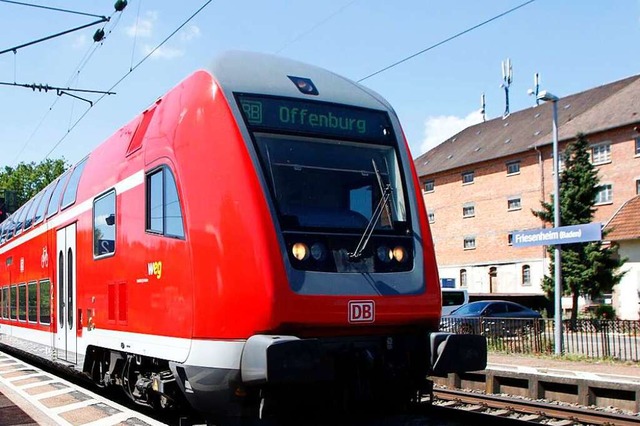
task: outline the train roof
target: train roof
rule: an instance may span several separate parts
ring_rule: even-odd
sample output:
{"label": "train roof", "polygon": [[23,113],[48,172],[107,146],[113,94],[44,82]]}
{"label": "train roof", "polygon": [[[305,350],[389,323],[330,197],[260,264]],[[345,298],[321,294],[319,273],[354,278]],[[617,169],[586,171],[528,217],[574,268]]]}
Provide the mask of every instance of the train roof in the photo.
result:
{"label": "train roof", "polygon": [[[377,93],[356,82],[319,67],[272,55],[260,53],[239,51],[230,51],[222,54],[214,60],[209,70],[220,85],[228,98],[234,93],[247,93],[280,96],[347,104],[366,108],[392,110],[390,104]],[[317,95],[302,94],[289,77],[309,78],[319,91]]]}

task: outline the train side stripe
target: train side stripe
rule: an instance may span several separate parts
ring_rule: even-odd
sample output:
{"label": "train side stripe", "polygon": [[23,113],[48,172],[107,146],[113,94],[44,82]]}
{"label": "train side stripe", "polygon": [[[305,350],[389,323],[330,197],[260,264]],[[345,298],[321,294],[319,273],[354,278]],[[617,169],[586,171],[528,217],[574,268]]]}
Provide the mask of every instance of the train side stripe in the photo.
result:
{"label": "train side stripe", "polygon": [[[95,196],[100,195],[96,192],[92,197],[61,212],[36,228],[28,231],[20,236],[16,238],[0,249],[0,254],[3,254],[12,249],[46,232],[51,229],[54,229],[63,224],[71,219],[91,210]],[[122,194],[144,183],[144,170],[140,170],[118,182],[114,186],[117,194]]]}

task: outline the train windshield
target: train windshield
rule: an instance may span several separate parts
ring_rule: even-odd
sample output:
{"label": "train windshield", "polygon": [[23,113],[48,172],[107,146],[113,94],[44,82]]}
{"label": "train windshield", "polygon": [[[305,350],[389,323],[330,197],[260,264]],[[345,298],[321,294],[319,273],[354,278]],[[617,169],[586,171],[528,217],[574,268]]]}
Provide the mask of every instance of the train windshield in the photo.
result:
{"label": "train windshield", "polygon": [[285,229],[316,228],[364,229],[374,217],[376,230],[402,232],[407,229],[407,218],[404,189],[395,150],[392,146],[361,142],[354,142],[298,136],[275,135],[268,133],[255,133],[254,135],[268,182],[271,187],[282,225]]}

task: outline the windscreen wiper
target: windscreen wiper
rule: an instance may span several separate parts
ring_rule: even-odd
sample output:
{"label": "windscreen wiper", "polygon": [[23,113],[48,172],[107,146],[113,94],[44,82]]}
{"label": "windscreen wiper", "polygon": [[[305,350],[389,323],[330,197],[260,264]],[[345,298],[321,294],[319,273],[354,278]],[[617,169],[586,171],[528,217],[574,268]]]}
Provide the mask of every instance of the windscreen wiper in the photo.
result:
{"label": "windscreen wiper", "polygon": [[[373,167],[376,173],[382,194],[367,225],[353,253],[349,253],[349,257],[352,259],[358,259],[367,245],[375,228],[378,221],[382,215],[382,211],[386,208],[389,214],[388,207],[389,198],[391,198],[391,184],[388,184],[382,189],[382,180],[375,161],[371,160],[373,163]],[[391,215],[389,215],[389,219],[391,219]]]}

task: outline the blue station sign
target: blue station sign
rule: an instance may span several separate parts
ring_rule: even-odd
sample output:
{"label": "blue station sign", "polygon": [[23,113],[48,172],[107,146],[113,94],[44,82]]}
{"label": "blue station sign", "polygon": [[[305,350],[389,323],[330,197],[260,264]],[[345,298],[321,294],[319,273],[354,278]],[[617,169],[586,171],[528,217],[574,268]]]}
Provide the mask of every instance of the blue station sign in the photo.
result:
{"label": "blue station sign", "polygon": [[590,223],[588,224],[531,230],[513,232],[512,245],[515,247],[522,247],[546,245],[555,245],[600,241],[602,238],[601,228],[601,223]]}

